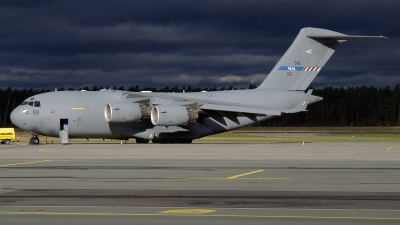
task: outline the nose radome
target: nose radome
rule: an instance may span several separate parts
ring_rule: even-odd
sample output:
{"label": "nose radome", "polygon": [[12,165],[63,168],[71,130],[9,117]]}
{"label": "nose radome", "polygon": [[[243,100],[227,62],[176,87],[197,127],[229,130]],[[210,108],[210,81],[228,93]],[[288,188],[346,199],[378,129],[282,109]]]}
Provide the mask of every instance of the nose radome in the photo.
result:
{"label": "nose radome", "polygon": [[20,124],[20,112],[17,111],[17,108],[13,110],[10,115],[10,119],[13,124],[19,127],[20,126],[19,122]]}

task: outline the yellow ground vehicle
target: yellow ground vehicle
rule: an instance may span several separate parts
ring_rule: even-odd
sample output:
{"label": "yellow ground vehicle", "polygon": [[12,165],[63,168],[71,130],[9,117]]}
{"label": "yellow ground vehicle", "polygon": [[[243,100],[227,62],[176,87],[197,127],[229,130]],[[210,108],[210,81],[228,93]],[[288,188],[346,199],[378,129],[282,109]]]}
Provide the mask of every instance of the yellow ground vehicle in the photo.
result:
{"label": "yellow ground vehicle", "polygon": [[12,140],[14,143],[15,139],[15,132],[14,128],[0,128],[0,138],[1,144],[9,144]]}

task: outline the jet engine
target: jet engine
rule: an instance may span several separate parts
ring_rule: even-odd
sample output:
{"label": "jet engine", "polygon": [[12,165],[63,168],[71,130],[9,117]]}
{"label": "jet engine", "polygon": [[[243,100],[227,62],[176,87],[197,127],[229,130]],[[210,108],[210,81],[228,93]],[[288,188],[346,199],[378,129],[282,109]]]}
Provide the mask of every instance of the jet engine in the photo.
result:
{"label": "jet engine", "polygon": [[136,103],[127,103],[120,102],[116,103],[107,103],[104,110],[104,113],[106,121],[113,123],[119,123],[132,122],[140,120],[145,117],[148,116],[147,110],[143,108],[140,104]]}
{"label": "jet engine", "polygon": [[193,110],[192,109],[185,106],[178,106],[160,105],[156,105],[158,106],[153,106],[151,110],[151,120],[153,124],[153,125],[160,126],[179,126],[198,119],[198,112]]}

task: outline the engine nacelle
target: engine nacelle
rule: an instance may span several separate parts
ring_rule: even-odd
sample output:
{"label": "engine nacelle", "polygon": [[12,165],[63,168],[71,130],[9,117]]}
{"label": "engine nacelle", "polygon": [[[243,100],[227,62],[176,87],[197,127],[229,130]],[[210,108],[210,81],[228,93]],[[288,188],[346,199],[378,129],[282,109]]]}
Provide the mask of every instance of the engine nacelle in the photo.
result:
{"label": "engine nacelle", "polygon": [[120,102],[116,103],[107,103],[104,110],[104,113],[106,121],[113,123],[121,123],[138,121],[144,117],[143,112],[143,111],[140,105],[136,103],[127,103]]}
{"label": "engine nacelle", "polygon": [[159,105],[157,106],[153,106],[151,110],[151,120],[153,124],[153,125],[160,126],[177,126],[185,124],[198,118],[198,113],[196,112],[192,112],[191,110],[184,106],[173,106],[163,105]]}

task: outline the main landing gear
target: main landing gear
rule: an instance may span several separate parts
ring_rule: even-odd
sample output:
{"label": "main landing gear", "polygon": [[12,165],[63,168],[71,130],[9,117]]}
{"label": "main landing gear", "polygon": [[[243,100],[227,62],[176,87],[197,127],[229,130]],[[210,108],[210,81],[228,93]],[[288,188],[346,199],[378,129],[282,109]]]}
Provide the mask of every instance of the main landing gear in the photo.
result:
{"label": "main landing gear", "polygon": [[40,143],[40,141],[37,134],[33,134],[33,135],[32,139],[31,137],[29,143],[30,145],[35,144],[36,145]]}

